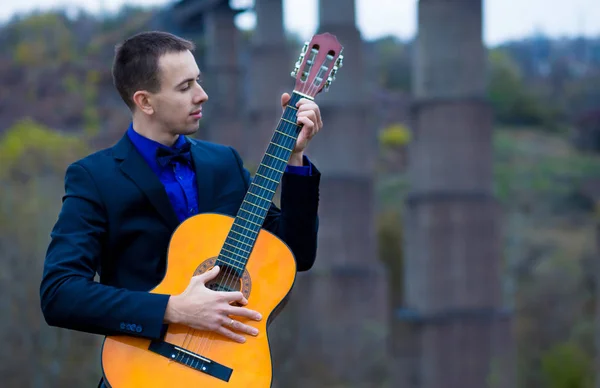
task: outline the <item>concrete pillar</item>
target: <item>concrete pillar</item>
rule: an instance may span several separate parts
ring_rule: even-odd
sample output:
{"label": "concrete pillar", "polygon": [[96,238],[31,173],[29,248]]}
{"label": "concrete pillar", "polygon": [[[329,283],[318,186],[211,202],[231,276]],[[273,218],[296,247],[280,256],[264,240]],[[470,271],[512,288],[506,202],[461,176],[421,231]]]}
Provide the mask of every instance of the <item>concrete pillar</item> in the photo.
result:
{"label": "concrete pillar", "polygon": [[482,0],[420,0],[418,8],[418,32],[414,67],[413,88],[415,103],[412,116],[413,142],[409,148],[409,169],[411,193],[406,201],[405,220],[405,307],[396,313],[398,332],[405,334],[395,336],[395,382],[396,386],[426,388],[513,387],[511,316],[504,311],[501,289],[501,251],[498,207],[493,194],[492,153],[492,113],[485,99],[485,50],[482,40]]}
{"label": "concrete pillar", "polygon": [[206,69],[200,69],[204,74],[204,83],[209,99],[206,108],[208,126],[206,138],[211,141],[232,146],[243,154],[246,145],[243,136],[242,115],[243,111],[241,108],[245,102],[243,96],[243,77],[242,68],[239,62],[239,32],[234,23],[234,18],[236,11],[231,9],[227,1],[223,1],[204,12],[205,28],[206,55],[205,59]]}
{"label": "concrete pillar", "polygon": [[284,92],[291,93],[295,81],[290,77],[290,73],[293,69],[295,61],[300,52],[301,47],[297,47],[293,56],[287,44],[283,23],[282,0],[255,0],[256,26],[251,42],[251,62],[249,66],[250,75],[248,79],[249,85],[246,104],[249,115],[249,121],[245,129],[245,140],[248,145],[245,159],[250,166],[258,165],[264,153],[275,128],[282,114],[280,98]]}
{"label": "concrete pillar", "polygon": [[296,386],[383,386],[386,378],[387,300],[386,277],[377,256],[373,176],[376,147],[375,131],[371,128],[369,116],[371,111],[366,96],[363,50],[363,42],[355,24],[354,0],[320,0],[319,32],[333,33],[344,47],[344,65],[337,74],[329,92],[319,94],[316,98],[322,112],[324,128],[309,146],[306,154],[318,167],[322,174],[320,194],[320,230],[317,261],[312,271],[298,276],[292,300],[288,306],[297,319],[297,343],[294,351],[299,363],[290,362],[289,365],[302,365],[302,381],[284,381],[281,386],[291,387]]}

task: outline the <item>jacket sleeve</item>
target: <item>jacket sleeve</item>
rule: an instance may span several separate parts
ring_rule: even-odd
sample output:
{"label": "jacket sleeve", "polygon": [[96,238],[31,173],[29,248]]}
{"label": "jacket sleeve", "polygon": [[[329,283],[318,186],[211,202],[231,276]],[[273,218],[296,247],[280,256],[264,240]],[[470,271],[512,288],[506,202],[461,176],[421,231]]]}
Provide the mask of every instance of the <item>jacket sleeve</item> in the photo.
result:
{"label": "jacket sleeve", "polygon": [[94,277],[100,266],[104,243],[107,236],[107,216],[95,183],[87,170],[80,163],[74,163],[67,168],[65,179],[65,193],[60,213],[51,233],[51,240],[46,254],[40,288],[41,309],[48,325],[91,333],[106,335],[130,335],[148,338],[159,338],[162,330],[164,314],[169,296],[140,291],[132,291],[101,284],[95,281]]}
{"label": "jacket sleeve", "polygon": [[[302,175],[291,172],[285,172],[282,177],[281,186],[281,209],[272,203],[265,219],[263,228],[275,234],[288,245],[295,257],[298,271],[306,271],[313,267],[316,257],[319,221],[318,216],[320,173],[314,165],[310,164],[311,175]],[[250,172],[243,165],[240,155],[232,148],[245,183],[246,191],[249,187],[251,182]],[[310,162],[305,158],[306,164]]]}

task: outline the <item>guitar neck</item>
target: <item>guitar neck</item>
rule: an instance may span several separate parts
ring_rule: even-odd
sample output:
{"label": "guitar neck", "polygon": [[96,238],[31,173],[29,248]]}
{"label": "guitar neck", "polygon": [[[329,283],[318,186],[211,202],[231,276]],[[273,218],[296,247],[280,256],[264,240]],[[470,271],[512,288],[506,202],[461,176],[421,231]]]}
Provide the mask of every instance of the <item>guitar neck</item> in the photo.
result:
{"label": "guitar neck", "polygon": [[225,266],[236,272],[240,276],[242,274],[271,204],[276,191],[280,183],[298,136],[301,127],[296,124],[297,116],[296,103],[305,96],[294,92],[274,132],[259,166],[237,214],[217,260],[217,265]]}

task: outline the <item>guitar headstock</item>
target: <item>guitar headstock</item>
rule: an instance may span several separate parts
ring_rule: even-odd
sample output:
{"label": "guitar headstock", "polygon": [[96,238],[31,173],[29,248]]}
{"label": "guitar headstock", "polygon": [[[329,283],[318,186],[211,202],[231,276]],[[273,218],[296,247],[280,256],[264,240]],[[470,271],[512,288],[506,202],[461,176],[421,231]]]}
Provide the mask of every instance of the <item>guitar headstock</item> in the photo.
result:
{"label": "guitar headstock", "polygon": [[343,47],[339,42],[335,36],[329,33],[314,35],[310,42],[305,43],[299,58],[291,75],[296,81],[294,90],[308,96],[315,98],[316,95],[323,90],[327,91],[333,81],[337,72],[342,66],[343,57],[341,54]]}

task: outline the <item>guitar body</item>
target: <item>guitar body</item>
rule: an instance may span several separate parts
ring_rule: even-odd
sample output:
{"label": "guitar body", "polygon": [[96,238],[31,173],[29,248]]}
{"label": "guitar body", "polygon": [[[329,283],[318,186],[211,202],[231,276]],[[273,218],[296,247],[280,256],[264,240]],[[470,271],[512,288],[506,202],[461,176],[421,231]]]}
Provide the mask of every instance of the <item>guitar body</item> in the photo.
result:
{"label": "guitar body", "polygon": [[[262,313],[263,319],[258,322],[239,317],[235,319],[259,329],[257,337],[245,335],[246,342],[241,344],[215,333],[196,330],[180,325],[169,325],[161,342],[127,336],[107,336],[102,346],[102,363],[104,378],[107,385],[114,388],[185,387],[270,387],[272,380],[272,363],[267,331],[268,323],[293,286],[296,272],[296,264],[292,252],[280,239],[268,231],[260,230],[243,275],[236,285],[249,301],[247,307]],[[217,214],[201,214],[185,220],[173,234],[169,247],[166,273],[160,284],[150,292],[164,294],[180,294],[185,290],[194,275],[205,272],[214,266],[215,260],[221,250],[234,221],[233,217]]]}

